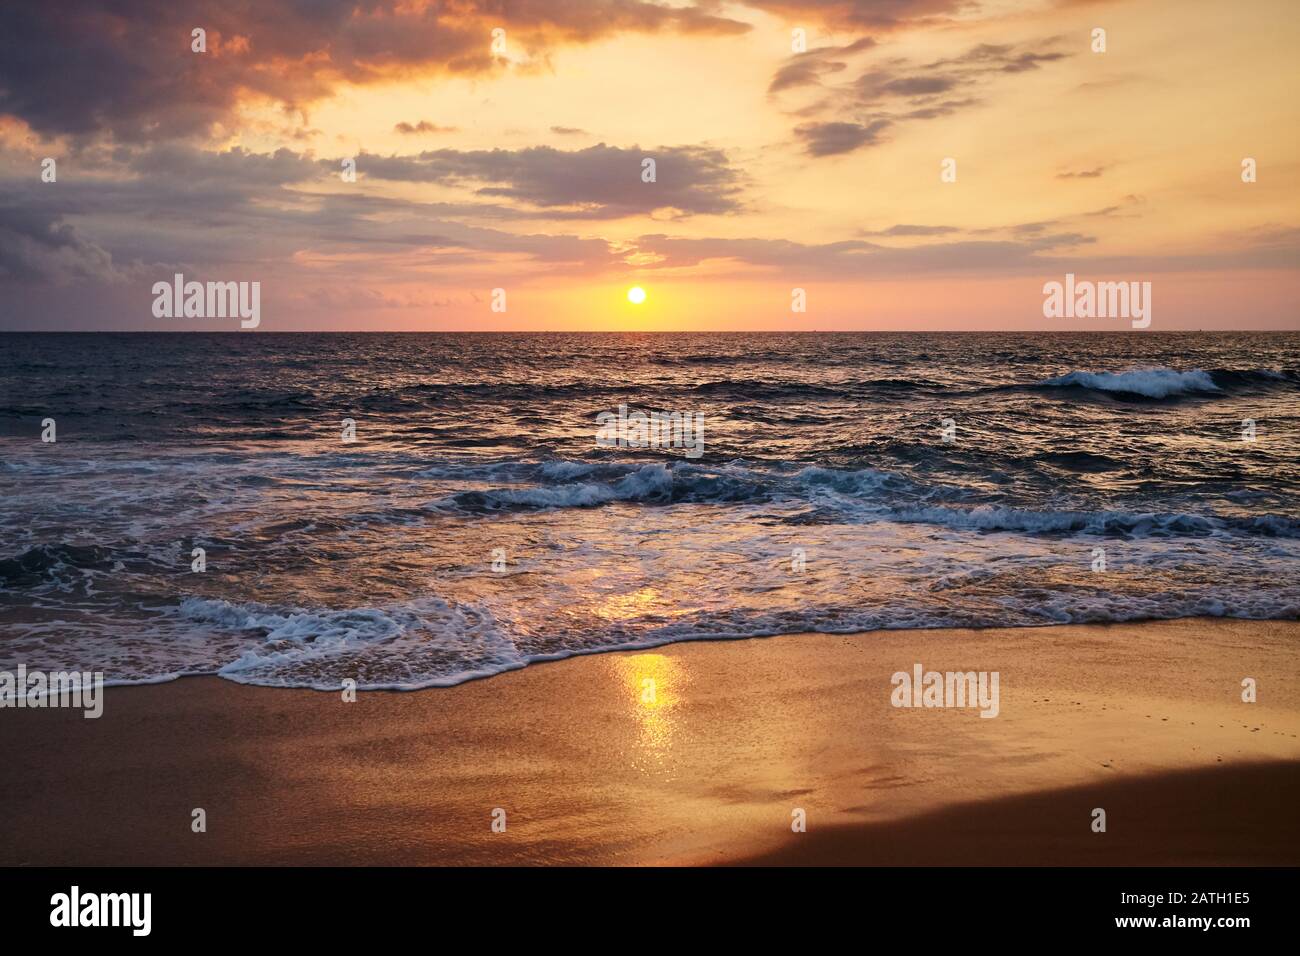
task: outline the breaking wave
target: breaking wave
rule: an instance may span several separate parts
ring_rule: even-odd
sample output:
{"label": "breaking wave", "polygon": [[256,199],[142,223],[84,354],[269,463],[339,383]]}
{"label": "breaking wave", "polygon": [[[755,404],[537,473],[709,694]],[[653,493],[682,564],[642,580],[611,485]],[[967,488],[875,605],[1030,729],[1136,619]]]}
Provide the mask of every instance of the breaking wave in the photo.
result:
{"label": "breaking wave", "polygon": [[1046,380],[1040,384],[1047,387],[1076,387],[1090,390],[1143,396],[1148,398],[1161,399],[1173,396],[1197,394],[1214,394],[1222,391],[1215,383],[1210,374],[1202,370],[1180,371],[1168,368],[1146,368],[1115,373],[1107,372],[1073,371],[1067,374]]}

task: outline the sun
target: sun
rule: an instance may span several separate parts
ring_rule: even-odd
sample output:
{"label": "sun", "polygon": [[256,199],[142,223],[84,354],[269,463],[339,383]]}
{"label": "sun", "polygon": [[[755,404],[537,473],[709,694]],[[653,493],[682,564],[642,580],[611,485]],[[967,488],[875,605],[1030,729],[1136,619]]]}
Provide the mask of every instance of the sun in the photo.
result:
{"label": "sun", "polygon": [[646,298],[646,294],[645,290],[638,286],[629,289],[627,293],[628,301],[634,304],[640,304],[644,302]]}

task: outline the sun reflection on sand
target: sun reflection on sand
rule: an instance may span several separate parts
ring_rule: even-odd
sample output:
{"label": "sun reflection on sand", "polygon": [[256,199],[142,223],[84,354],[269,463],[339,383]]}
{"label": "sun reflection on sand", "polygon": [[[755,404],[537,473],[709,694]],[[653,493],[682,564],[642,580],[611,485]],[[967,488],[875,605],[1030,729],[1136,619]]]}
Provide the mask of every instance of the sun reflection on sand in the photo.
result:
{"label": "sun reflection on sand", "polygon": [[656,653],[611,656],[609,661],[617,678],[624,684],[629,716],[637,722],[636,750],[631,754],[631,764],[644,773],[657,775],[670,774],[674,768],[672,746],[676,723],[675,713],[686,678],[683,668],[676,659]]}

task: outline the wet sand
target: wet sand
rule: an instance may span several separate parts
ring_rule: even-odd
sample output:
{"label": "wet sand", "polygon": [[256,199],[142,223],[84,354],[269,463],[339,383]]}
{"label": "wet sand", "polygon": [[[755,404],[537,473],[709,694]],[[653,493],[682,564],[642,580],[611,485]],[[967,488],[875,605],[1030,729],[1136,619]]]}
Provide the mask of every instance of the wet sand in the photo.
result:
{"label": "wet sand", "polygon": [[[543,664],[454,688],[407,693],[361,692],[354,704],[333,693],[257,688],[208,677],[108,690],[98,721],[67,710],[0,710],[0,752],[8,781],[0,793],[0,864],[812,864],[1300,864],[1300,622],[1187,621],[1023,629],[897,631],[679,644],[651,651],[592,655]],[[920,662],[926,670],[999,672],[999,716],[985,720],[973,709],[892,707],[890,675]],[[1240,700],[1245,676],[1258,682],[1258,702]],[[1106,833],[1092,832],[1095,808],[1106,810]],[[206,833],[191,829],[194,809],[206,812]],[[495,809],[505,810],[506,832],[492,832]],[[791,832],[800,810],[808,832]]]}

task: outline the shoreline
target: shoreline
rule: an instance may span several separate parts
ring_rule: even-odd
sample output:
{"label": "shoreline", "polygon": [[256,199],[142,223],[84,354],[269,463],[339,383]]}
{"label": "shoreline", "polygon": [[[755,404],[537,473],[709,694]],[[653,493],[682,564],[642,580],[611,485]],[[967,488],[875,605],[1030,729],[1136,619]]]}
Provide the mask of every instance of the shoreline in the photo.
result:
{"label": "shoreline", "polygon": [[[1197,622],[1212,626],[1216,623],[1274,625],[1284,628],[1295,626],[1300,635],[1300,620],[1269,618],[1249,618],[1188,616],[1171,618],[1145,618],[1123,622],[1108,621],[1073,624],[996,625],[961,627],[888,627],[865,631],[817,631],[741,634],[730,636],[675,637],[662,642],[605,646],[577,649],[529,658],[522,663],[497,671],[480,671],[460,678],[454,684],[432,683],[416,685],[358,685],[357,694],[409,694],[454,690],[464,685],[496,679],[515,672],[561,663],[577,658],[615,654],[656,654],[679,645],[700,644],[726,644],[797,638],[862,638],[890,634],[952,634],[975,635],[992,631],[1013,633],[1068,628],[1103,628],[1112,629]],[[171,674],[140,679],[104,680],[100,686],[106,691],[158,686],[197,680],[214,680],[259,690],[330,695],[340,694],[342,686],[280,685],[241,681],[213,670]],[[33,673],[38,669],[19,662],[13,666]],[[44,673],[54,673],[62,668],[46,667],[42,669]]]}
{"label": "shoreline", "polygon": [[[1300,622],[1214,619],[1022,628],[903,630],[683,642],[644,651],[611,651],[550,661],[441,689],[359,692],[353,704],[336,692],[258,687],[209,676],[105,689],[103,717],[86,721],[77,710],[0,711],[0,744],[14,781],[0,796],[0,865],[253,864],[1004,864],[1300,864],[1300,676],[1295,665]],[[973,708],[892,707],[890,675],[918,664],[938,670],[1000,672],[999,717],[983,720]],[[1243,677],[1258,681],[1258,702],[1240,701]],[[1090,813],[1106,808],[1107,832],[1093,833]],[[807,833],[790,830],[795,810],[804,811]],[[206,814],[206,833],[192,831],[193,810]],[[496,809],[505,810],[506,832],[491,830]]]}

